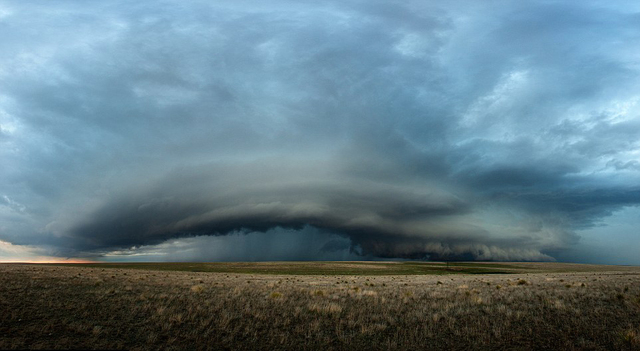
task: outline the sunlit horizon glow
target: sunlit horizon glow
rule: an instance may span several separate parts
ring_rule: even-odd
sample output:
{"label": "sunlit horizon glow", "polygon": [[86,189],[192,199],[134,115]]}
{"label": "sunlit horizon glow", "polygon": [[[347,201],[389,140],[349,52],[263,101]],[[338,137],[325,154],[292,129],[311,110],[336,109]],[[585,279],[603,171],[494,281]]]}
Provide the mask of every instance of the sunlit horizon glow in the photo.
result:
{"label": "sunlit horizon glow", "polygon": [[0,240],[0,263],[96,263],[97,261],[88,259],[67,257],[68,258],[42,255],[43,250],[37,247],[24,245],[15,245],[5,241]]}
{"label": "sunlit horizon glow", "polygon": [[24,260],[3,260],[5,259],[0,260],[0,263],[13,263],[34,264],[63,264],[68,263],[66,264],[87,263],[101,263],[101,261],[96,261],[77,259],[65,259],[50,257],[52,258],[43,258]]}

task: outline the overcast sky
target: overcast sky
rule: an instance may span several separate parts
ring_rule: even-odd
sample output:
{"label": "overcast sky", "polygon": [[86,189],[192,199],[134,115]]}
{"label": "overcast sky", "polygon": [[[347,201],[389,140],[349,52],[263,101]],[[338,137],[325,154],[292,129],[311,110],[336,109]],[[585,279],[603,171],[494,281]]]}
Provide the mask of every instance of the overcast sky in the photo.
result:
{"label": "overcast sky", "polygon": [[637,1],[278,1],[0,1],[0,261],[75,259],[122,261],[371,259],[550,260],[640,265],[640,6]]}

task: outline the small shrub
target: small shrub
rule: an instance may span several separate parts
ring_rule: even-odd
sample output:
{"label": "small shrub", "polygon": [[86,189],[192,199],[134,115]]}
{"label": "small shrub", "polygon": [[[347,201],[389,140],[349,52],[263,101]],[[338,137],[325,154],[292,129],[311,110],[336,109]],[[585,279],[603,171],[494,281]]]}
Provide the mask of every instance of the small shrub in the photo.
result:
{"label": "small shrub", "polygon": [[205,290],[203,286],[201,285],[195,285],[191,287],[191,291],[195,293],[201,293]]}

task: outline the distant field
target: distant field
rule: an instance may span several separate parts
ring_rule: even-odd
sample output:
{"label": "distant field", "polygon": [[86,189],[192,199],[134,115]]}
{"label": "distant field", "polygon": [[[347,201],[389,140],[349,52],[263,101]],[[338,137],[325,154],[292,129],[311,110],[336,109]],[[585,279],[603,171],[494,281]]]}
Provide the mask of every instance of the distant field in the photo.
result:
{"label": "distant field", "polygon": [[263,350],[352,350],[636,350],[640,349],[640,268],[539,263],[461,263],[449,264],[404,262],[287,262],[279,263],[80,264],[68,265],[0,264],[0,349]]}
{"label": "distant field", "polygon": [[398,262],[364,261],[354,261],[352,262],[241,262],[219,263],[96,263],[61,264],[51,264],[69,266],[99,268],[137,269],[147,270],[231,273],[256,274],[323,275],[420,275],[459,274],[507,274],[569,272],[626,271],[638,271],[640,267],[612,266],[557,263],[532,263],[528,262],[518,263],[451,262],[447,264],[443,262],[422,262],[410,261]]}

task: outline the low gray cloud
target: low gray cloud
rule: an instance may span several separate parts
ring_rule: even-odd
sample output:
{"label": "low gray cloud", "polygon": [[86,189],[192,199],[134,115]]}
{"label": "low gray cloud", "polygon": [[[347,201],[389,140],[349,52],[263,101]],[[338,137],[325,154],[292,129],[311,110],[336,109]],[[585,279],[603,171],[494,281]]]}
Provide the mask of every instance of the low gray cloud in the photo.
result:
{"label": "low gray cloud", "polygon": [[[14,244],[46,247],[51,254],[66,257],[111,257],[108,252],[119,252],[120,258],[162,248],[164,257],[191,259],[222,258],[198,249],[196,254],[178,255],[181,245],[236,245],[242,237],[283,247],[296,240],[307,240],[313,249],[273,250],[272,258],[401,258],[515,260],[551,260],[580,243],[580,231],[597,225],[614,212],[640,204],[639,69],[635,44],[640,41],[637,5],[631,2],[608,4],[589,2],[573,4],[545,1],[517,3],[347,1],[310,4],[282,1],[266,4],[254,2],[81,2],[54,2],[0,2],[0,156],[0,240]],[[238,259],[267,258],[255,245],[232,251]]]}

